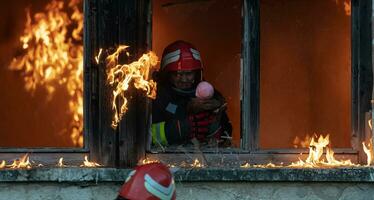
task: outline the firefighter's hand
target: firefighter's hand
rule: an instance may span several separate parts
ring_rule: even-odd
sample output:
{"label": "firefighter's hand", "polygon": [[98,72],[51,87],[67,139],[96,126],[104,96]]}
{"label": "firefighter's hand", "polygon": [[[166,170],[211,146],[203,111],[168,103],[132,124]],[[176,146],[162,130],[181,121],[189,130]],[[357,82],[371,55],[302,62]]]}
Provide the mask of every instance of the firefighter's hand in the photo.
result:
{"label": "firefighter's hand", "polygon": [[219,108],[224,104],[222,102],[218,100],[213,98],[204,100],[205,99],[193,98],[189,103],[187,107],[187,111],[192,114],[200,113],[202,112],[215,110]]}

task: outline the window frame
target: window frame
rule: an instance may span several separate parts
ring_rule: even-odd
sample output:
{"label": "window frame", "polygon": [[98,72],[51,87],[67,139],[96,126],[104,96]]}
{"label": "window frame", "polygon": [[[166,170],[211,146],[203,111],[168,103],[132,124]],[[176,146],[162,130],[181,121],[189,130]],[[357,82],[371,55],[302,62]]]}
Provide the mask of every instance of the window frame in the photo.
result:
{"label": "window frame", "polygon": [[[36,149],[28,148],[0,148],[0,157],[13,159],[21,153],[29,153],[43,160],[57,161],[57,157],[61,155],[77,162],[81,162],[84,155],[90,155],[90,159],[107,167],[131,167],[137,164],[143,158],[155,158],[162,161],[170,161],[186,160],[186,156],[181,153],[161,153],[155,154],[146,152],[147,135],[150,127],[150,102],[142,93],[132,89],[128,93],[134,97],[128,102],[132,105],[116,129],[111,128],[112,113],[111,104],[111,88],[106,83],[106,71],[104,62],[96,63],[94,58],[97,54],[100,48],[107,49],[114,48],[120,44],[130,45],[130,51],[134,59],[138,56],[151,49],[151,15],[152,11],[151,0],[124,1],[118,0],[84,0],[84,125],[84,149],[40,148]],[[249,160],[253,163],[284,162],[297,160],[300,152],[305,152],[305,150],[286,149],[262,150],[258,148],[259,107],[259,0],[243,0],[243,29],[242,34],[241,81],[241,146],[242,150],[237,152],[223,152],[219,154],[215,152],[207,152],[205,156],[209,159],[217,160],[222,159],[220,155],[224,154],[228,160],[244,162]],[[359,161],[364,163],[366,159],[361,147],[361,140],[368,137],[368,129],[366,121],[368,117],[368,112],[371,108],[370,102],[373,85],[372,64],[372,36],[371,30],[372,2],[368,0],[352,0],[352,129],[353,147],[348,149],[334,149],[336,157],[350,158],[355,162]]]}
{"label": "window frame", "polygon": [[[351,25],[352,49],[351,55],[352,63],[352,118],[351,116],[352,124],[352,148],[334,148],[335,154],[347,154],[359,156],[359,161],[364,161],[365,155],[362,149],[361,142],[368,137],[368,127],[366,122],[368,118],[368,113],[371,109],[370,101],[373,81],[372,77],[371,38],[371,12],[372,5],[371,1],[364,1],[352,0],[351,7],[352,15]],[[259,147],[259,106],[260,74],[259,70],[260,62],[260,58],[259,51],[260,47],[259,30],[260,24],[259,20],[260,4],[260,0],[244,0],[244,27],[243,50],[243,71],[242,94],[243,99],[242,104],[242,115],[243,133],[249,133],[248,135],[243,134],[243,148],[248,150],[253,153],[296,154],[307,152],[302,149],[281,149],[261,150]]]}
{"label": "window frame", "polygon": [[[251,159],[251,163],[266,163],[270,162],[277,163],[296,161],[300,157],[304,157],[308,153],[308,149],[259,149],[259,110],[260,72],[259,68],[260,64],[260,14],[260,0],[243,0],[242,9],[242,21],[243,25],[242,32],[241,78],[241,150],[228,152],[224,150],[218,152],[220,155],[225,154],[228,161],[234,162],[238,160],[246,161]],[[334,148],[335,156],[338,158],[351,159],[353,162],[366,163],[366,156],[362,148],[361,142],[370,136],[371,132],[366,122],[370,117],[370,113],[371,107],[370,102],[373,85],[371,45],[372,37],[371,29],[372,2],[367,0],[362,1],[356,0],[352,0],[351,15],[352,58],[352,118],[352,135],[351,139],[352,143],[352,148]],[[186,152],[165,152],[163,153],[148,153],[146,158],[160,160],[167,163],[180,162],[187,159],[192,159],[182,154]],[[208,152],[204,152],[206,159],[219,161],[221,157],[216,155],[218,151]]]}

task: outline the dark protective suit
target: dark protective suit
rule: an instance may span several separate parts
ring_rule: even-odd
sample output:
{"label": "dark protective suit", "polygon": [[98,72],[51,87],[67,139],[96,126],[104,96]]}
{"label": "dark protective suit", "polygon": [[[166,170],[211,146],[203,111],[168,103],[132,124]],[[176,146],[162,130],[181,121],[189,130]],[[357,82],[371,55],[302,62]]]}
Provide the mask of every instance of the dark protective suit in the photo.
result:
{"label": "dark protective suit", "polygon": [[[152,140],[153,144],[169,145],[176,144],[184,144],[190,142],[193,136],[191,136],[191,123],[188,122],[189,114],[187,110],[187,107],[192,98],[196,98],[195,93],[195,89],[189,91],[179,90],[170,86],[159,84],[158,89],[157,96],[152,105]],[[231,136],[232,128],[231,124],[225,111],[220,114],[220,119],[215,122],[222,127],[223,134],[227,136]],[[216,90],[213,98],[224,99],[218,91]],[[212,126],[218,126],[216,125],[212,124]]]}

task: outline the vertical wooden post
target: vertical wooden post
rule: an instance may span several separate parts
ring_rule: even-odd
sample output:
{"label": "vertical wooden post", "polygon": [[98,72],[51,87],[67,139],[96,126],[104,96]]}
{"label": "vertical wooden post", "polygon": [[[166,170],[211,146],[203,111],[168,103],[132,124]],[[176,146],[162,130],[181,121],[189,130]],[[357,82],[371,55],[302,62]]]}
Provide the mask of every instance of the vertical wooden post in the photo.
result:
{"label": "vertical wooden post", "polygon": [[366,157],[361,144],[365,137],[365,128],[367,123],[365,115],[371,108],[370,100],[373,87],[373,83],[371,45],[370,41],[372,41],[371,30],[371,26],[372,4],[371,0],[352,0],[352,73],[352,127],[353,131],[352,138],[352,142],[353,148],[359,151],[359,159],[361,163],[366,163]]}
{"label": "vertical wooden post", "polygon": [[99,64],[96,63],[94,58],[97,54],[100,48],[107,50],[113,50],[121,44],[130,45],[130,56],[127,60],[128,63],[138,59],[140,55],[148,49],[146,41],[147,35],[147,19],[149,0],[86,0],[84,9],[85,11],[85,33],[84,46],[85,50],[84,67],[84,84],[85,90],[84,95],[85,131],[88,136],[88,140],[87,145],[89,146],[91,159],[109,167],[129,167],[134,166],[137,162],[145,153],[145,141],[147,129],[148,109],[148,105],[144,95],[134,89],[130,89],[127,94],[129,102],[129,109],[117,129],[112,129],[111,124],[113,113],[111,104],[112,98],[112,89],[107,83],[107,77],[104,57],[108,55],[104,52]]}
{"label": "vertical wooden post", "polygon": [[245,0],[243,6],[244,19],[243,32],[242,55],[242,64],[241,97],[242,123],[241,127],[242,137],[242,148],[252,151],[258,150],[259,132],[259,122],[260,96],[259,92],[260,86],[260,72],[259,59],[260,61],[259,48],[259,8],[260,10],[259,0]]}
{"label": "vertical wooden post", "polygon": [[[145,148],[148,126],[148,118],[149,104],[143,92],[132,89],[128,92],[129,102],[129,109],[119,126],[119,167],[131,167],[137,164],[138,160],[145,156]],[[149,48],[147,45],[147,21],[149,0],[140,0],[136,1],[120,1],[119,7],[120,11],[119,29],[120,35],[120,40],[121,44],[125,44],[130,46],[130,52],[131,56],[129,62],[136,60]]]}

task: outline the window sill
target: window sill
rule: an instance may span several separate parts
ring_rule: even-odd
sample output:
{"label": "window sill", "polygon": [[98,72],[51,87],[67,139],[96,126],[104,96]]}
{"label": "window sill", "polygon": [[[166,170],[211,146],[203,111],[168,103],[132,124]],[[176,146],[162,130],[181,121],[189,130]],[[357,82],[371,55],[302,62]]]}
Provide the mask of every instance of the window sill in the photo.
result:
{"label": "window sill", "polygon": [[[190,182],[201,181],[228,182],[240,181],[259,182],[270,182],[274,181],[285,182],[374,182],[374,167],[360,167],[358,168],[345,168],[323,169],[302,169],[280,168],[250,168],[246,169],[242,168],[231,168],[227,169],[217,168],[195,168],[191,169],[183,168],[172,168],[176,181]],[[4,169],[0,170],[0,182],[96,182],[123,182],[131,170],[127,169],[101,168],[87,168],[70,167],[66,168],[45,168],[21,169]]]}

